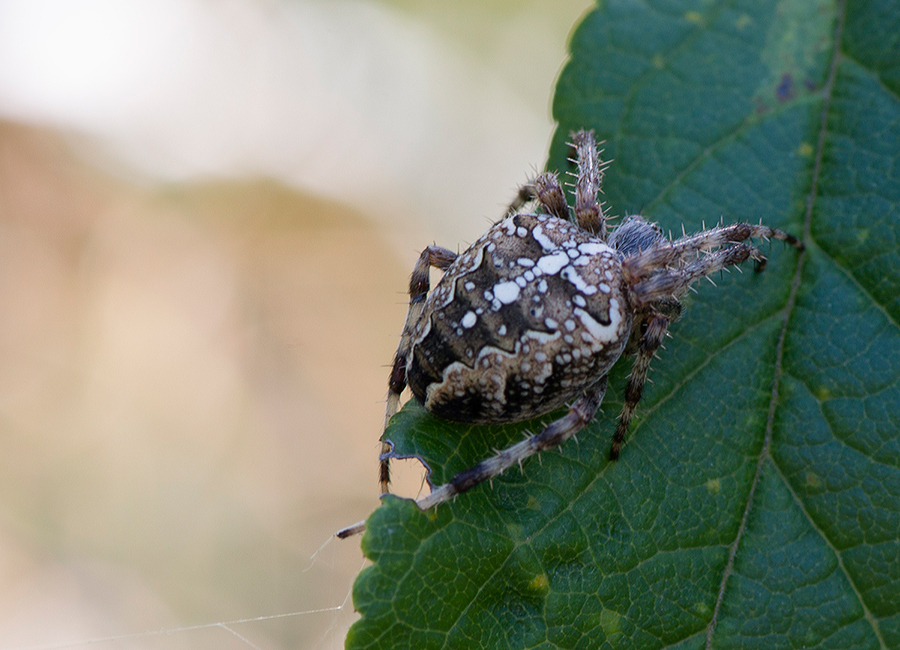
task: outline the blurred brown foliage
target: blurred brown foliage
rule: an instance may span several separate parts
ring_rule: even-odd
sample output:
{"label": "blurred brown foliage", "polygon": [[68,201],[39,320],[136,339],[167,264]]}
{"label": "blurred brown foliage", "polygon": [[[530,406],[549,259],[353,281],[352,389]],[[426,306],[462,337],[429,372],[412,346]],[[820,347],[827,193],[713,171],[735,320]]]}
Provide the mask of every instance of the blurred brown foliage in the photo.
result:
{"label": "blurred brown foliage", "polygon": [[[108,176],[81,162],[58,133],[2,122],[0,138],[0,646],[58,642],[341,605],[362,560],[357,543],[330,547],[311,562],[310,555],[338,528],[365,516],[377,503],[375,470],[382,406],[378,400],[405,308],[401,291],[407,274],[368,221],[351,210],[265,180],[160,187]],[[340,612],[292,617],[235,628],[255,643],[280,647],[337,645],[353,614],[349,602]],[[171,638],[159,647],[247,647],[220,629]],[[139,637],[135,647],[155,647],[150,637]]]}

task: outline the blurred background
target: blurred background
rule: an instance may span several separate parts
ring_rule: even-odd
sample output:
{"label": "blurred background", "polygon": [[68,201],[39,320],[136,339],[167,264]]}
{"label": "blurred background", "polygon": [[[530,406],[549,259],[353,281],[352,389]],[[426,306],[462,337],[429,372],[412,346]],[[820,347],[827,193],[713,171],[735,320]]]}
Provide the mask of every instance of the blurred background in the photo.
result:
{"label": "blurred background", "polygon": [[[517,186],[543,165],[551,133],[550,100],[571,28],[591,4],[589,0],[325,0],[0,0],[0,649],[92,646],[106,648],[339,648],[355,614],[348,596],[353,579],[364,565],[358,539],[329,541],[334,530],[366,517],[377,505],[376,462],[388,368],[406,312],[404,291],[413,263],[424,245],[467,246],[501,215]],[[422,472],[409,462],[400,471],[397,492],[416,495]]]}

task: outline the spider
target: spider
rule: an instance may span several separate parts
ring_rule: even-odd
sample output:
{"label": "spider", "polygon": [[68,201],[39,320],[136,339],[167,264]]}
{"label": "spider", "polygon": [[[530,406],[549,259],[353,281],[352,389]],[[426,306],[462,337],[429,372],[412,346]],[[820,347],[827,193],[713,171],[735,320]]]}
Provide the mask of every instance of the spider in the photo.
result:
{"label": "spider", "polygon": [[[410,277],[408,313],[389,378],[385,425],[398,410],[402,391],[406,386],[431,414],[460,423],[493,424],[524,421],[569,404],[567,413],[538,432],[467,469],[416,502],[425,511],[492,478],[538,452],[559,446],[591,422],[604,398],[609,370],[623,354],[635,357],[625,391],[625,401],[612,441],[609,460],[616,461],[641,396],[651,360],[683,308],[679,300],[696,280],[752,258],[760,272],[767,261],[758,249],[744,241],[753,237],[779,239],[802,251],[804,245],[794,236],[766,226],[743,223],[723,225],[670,241],[656,224],[629,215],[614,229],[607,228],[609,218],[598,198],[607,163],[601,160],[592,131],[571,133],[576,156],[575,206],[570,208],[555,173],[542,173],[520,190],[507,215],[460,255],[434,245],[423,250]],[[380,481],[382,492],[388,491],[392,445],[385,441],[380,452]],[[433,265],[445,273],[434,291],[429,292],[429,270]],[[342,538],[363,530],[364,521],[337,533]],[[537,204],[535,212],[519,212],[528,202]]]}

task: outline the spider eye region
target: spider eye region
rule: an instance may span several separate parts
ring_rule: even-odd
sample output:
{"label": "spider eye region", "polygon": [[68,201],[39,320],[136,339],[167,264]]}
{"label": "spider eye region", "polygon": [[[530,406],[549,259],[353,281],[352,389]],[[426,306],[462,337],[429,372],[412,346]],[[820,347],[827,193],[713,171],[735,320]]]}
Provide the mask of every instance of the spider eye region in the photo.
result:
{"label": "spider eye region", "polygon": [[430,412],[450,420],[477,423],[513,422],[541,415],[579,397],[587,387],[603,378],[622,353],[631,333],[632,319],[618,253],[594,235],[565,220],[549,215],[517,214],[498,222],[450,265],[438,286],[429,294],[411,332],[411,349],[406,367],[408,383],[414,395]]}

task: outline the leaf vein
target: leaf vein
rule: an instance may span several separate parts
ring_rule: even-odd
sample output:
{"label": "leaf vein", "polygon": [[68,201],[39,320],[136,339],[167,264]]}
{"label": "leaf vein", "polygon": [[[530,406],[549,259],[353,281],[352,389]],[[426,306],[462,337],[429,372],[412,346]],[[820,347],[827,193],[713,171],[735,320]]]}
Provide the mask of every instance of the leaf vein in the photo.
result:
{"label": "leaf vein", "polygon": [[793,487],[774,458],[771,458],[772,466],[793,498],[795,503],[804,515],[812,528],[832,551],[835,555],[840,570],[846,578],[864,613],[864,617],[871,626],[881,649],[887,650],[887,646],[881,633],[877,618],[872,613],[868,607],[850,572],[844,563],[842,552],[837,549],[823,529],[818,525],[812,515],[807,509],[804,502],[795,491]]}
{"label": "leaf vein", "polygon": [[[780,382],[783,370],[784,347],[791,315],[796,305],[804,267],[808,252],[802,250],[797,259],[797,265],[784,314],[784,318],[776,350],[775,368],[764,442],[757,465],[755,475],[748,493],[744,512],[724,570],[714,611],[707,630],[706,650],[713,648],[713,636],[725,596],[727,584],[733,571],[735,559],[740,542],[746,529],[756,490],[759,484],[766,458],[770,456],[770,451],[775,413],[777,408]],[[823,92],[824,103],[821,116],[814,163],[808,192],[804,217],[803,234],[804,241],[810,241],[811,222],[822,164],[827,128],[828,118],[840,57],[840,46],[843,30],[846,20],[846,5],[844,0],[838,0],[839,5],[837,22],[834,34],[835,51],[829,69],[829,73]]]}

